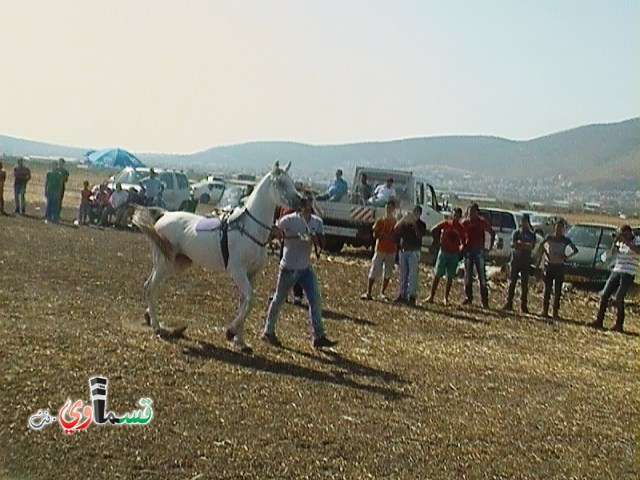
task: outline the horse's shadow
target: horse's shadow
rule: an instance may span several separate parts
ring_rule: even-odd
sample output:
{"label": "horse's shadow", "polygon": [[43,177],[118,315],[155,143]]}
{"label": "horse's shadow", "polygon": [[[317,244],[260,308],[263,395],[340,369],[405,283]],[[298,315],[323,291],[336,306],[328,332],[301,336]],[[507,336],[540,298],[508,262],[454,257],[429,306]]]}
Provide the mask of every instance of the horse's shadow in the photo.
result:
{"label": "horse's shadow", "polygon": [[[347,373],[369,377],[376,377],[388,381],[403,382],[398,376],[356,363],[337,354],[333,354],[335,361],[321,361],[335,365],[343,368],[332,372],[326,372],[307,367],[291,362],[267,358],[257,355],[248,355],[232,350],[220,347],[208,342],[200,342],[199,347],[189,346],[183,350],[184,354],[194,357],[218,361],[259,371],[283,375],[341,386],[384,396],[388,400],[400,400],[411,397],[405,393],[391,387],[361,383],[346,377]],[[293,351],[308,358],[318,359],[318,357],[298,351]]]}

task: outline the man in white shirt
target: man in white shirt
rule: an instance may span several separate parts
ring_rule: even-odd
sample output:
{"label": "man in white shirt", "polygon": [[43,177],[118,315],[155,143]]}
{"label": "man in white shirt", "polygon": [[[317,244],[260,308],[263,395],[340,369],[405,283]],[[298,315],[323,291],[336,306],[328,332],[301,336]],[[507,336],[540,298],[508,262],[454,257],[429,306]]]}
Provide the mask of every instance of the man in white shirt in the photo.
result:
{"label": "man in white shirt", "polygon": [[603,290],[598,313],[595,321],[590,324],[592,328],[603,329],[604,318],[610,297],[615,291],[615,303],[617,310],[617,315],[616,322],[612,330],[619,332],[623,332],[623,326],[625,314],[624,298],[634,281],[635,276],[638,272],[640,257],[640,238],[634,236],[632,229],[628,224],[621,227],[618,236],[612,247],[612,251],[617,253],[613,269],[607,281]]}
{"label": "man in white shirt", "polygon": [[157,174],[152,167],[149,172],[149,176],[145,178],[140,182],[140,186],[144,188],[146,197],[148,205],[156,205],[162,189],[162,185],[161,181],[157,178]]}
{"label": "man in white shirt", "polygon": [[109,199],[109,204],[104,209],[101,216],[101,220],[100,224],[103,226],[108,226],[108,220],[110,215],[115,215],[115,220],[114,225],[120,227],[124,227],[123,221],[128,210],[127,205],[130,193],[122,189],[121,183],[116,183],[116,190],[111,195]]}
{"label": "man in white shirt", "polygon": [[284,239],[284,248],[282,256],[276,290],[269,306],[262,336],[262,340],[274,346],[282,346],[275,332],[277,319],[280,309],[292,287],[299,282],[308,301],[312,332],[312,344],[314,348],[333,347],[337,342],[328,339],[325,335],[322,319],[321,300],[316,273],[310,262],[310,256],[314,248],[321,247],[324,237],[323,224],[320,218],[312,214],[312,202],[307,198],[303,198],[300,211],[283,216],[277,222],[278,235]]}
{"label": "man in white shirt", "polygon": [[395,199],[396,195],[396,191],[394,187],[393,188],[394,181],[391,177],[386,180],[385,184],[377,186],[374,191],[373,195],[368,203],[379,206],[385,205],[391,199]]}

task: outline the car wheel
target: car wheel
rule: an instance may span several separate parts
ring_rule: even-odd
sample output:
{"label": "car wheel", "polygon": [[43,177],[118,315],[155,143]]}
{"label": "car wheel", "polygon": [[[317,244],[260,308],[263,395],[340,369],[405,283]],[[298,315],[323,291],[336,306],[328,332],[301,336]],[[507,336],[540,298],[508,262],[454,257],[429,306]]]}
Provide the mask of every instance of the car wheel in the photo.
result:
{"label": "car wheel", "polygon": [[210,202],[210,195],[205,193],[201,195],[199,199],[200,203],[202,203],[206,204]]}

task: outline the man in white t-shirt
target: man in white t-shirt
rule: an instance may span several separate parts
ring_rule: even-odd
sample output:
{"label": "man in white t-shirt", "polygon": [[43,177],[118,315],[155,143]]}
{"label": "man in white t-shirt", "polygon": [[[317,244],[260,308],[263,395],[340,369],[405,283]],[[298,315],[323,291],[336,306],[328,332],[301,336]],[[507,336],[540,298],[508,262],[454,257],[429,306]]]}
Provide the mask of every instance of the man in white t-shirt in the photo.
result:
{"label": "man in white t-shirt", "polygon": [[396,195],[396,191],[393,185],[395,181],[391,177],[386,180],[385,184],[377,186],[374,191],[369,203],[375,205],[380,206],[385,205],[391,199],[395,199]]}
{"label": "man in white t-shirt", "polygon": [[269,306],[262,336],[262,340],[274,346],[283,346],[275,334],[276,323],[280,309],[292,287],[299,282],[308,301],[313,338],[312,342],[313,348],[332,347],[338,342],[327,339],[325,335],[322,319],[321,300],[316,273],[310,262],[310,256],[314,248],[322,247],[324,233],[322,219],[312,214],[312,202],[307,198],[303,198],[300,211],[283,216],[277,222],[279,236],[284,239],[284,247],[275,294],[272,299]]}
{"label": "man in white t-shirt", "polygon": [[152,167],[149,172],[149,176],[145,178],[140,182],[140,186],[144,188],[147,201],[149,205],[157,205],[158,200],[162,189],[162,182],[157,178],[157,174]]}
{"label": "man in white t-shirt", "polygon": [[603,290],[598,313],[595,321],[590,324],[593,328],[603,329],[604,318],[610,297],[615,291],[615,303],[617,310],[616,322],[612,330],[622,333],[625,314],[624,298],[634,281],[635,276],[638,272],[640,259],[640,238],[634,236],[632,229],[628,224],[621,227],[618,236],[612,247],[612,251],[617,253],[613,269],[607,281]]}
{"label": "man in white t-shirt", "polygon": [[109,215],[115,215],[115,220],[114,225],[120,227],[124,227],[124,221],[127,210],[127,204],[129,197],[129,192],[122,189],[121,183],[116,183],[116,190],[112,192],[109,200],[109,204],[103,209],[100,224],[103,226],[108,226]]}

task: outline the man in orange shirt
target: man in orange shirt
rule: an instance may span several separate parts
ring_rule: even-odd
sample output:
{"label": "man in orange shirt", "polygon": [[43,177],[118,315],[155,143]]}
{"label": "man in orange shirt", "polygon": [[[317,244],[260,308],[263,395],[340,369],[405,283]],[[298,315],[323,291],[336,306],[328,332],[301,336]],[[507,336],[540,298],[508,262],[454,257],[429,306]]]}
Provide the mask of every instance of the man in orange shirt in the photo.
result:
{"label": "man in orange shirt", "polygon": [[391,278],[393,271],[396,254],[396,243],[393,233],[396,222],[395,215],[395,202],[391,199],[386,202],[386,216],[382,218],[377,219],[373,226],[373,235],[376,240],[375,253],[372,259],[371,265],[368,277],[368,285],[367,292],[360,297],[364,300],[372,300],[372,289],[376,279],[380,278],[384,270],[384,275],[381,293],[381,297],[384,298],[385,292]]}

